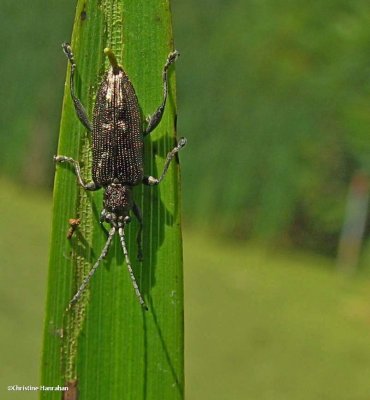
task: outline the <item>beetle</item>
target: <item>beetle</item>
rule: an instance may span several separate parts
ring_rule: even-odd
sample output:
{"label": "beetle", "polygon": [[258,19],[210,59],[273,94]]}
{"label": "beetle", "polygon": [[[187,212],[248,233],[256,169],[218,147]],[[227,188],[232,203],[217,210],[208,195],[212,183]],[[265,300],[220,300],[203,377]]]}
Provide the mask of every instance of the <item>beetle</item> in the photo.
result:
{"label": "beetle", "polygon": [[143,139],[155,129],[162,119],[168,94],[168,68],[175,62],[179,55],[176,50],[170,53],[163,68],[162,76],[163,86],[163,97],[162,102],[153,114],[147,118],[144,129],[140,115],[140,109],[134,88],[122,66],[118,64],[117,60],[111,49],[107,48],[103,51],[110,61],[110,67],[103,77],[97,92],[95,104],[93,111],[93,122],[91,123],[84,107],[75,92],[75,77],[76,65],[71,45],[63,42],[62,48],[71,65],[70,82],[70,93],[78,119],[92,135],[92,181],[86,183],[82,178],[79,162],[70,157],[59,155],[53,156],[56,163],[70,163],[76,172],[78,182],[85,190],[94,191],[104,188],[103,207],[100,218],[101,223],[107,222],[110,226],[107,240],[100,255],[69,303],[69,309],[77,302],[102,261],[107,255],[114,236],[118,234],[128,270],[137,298],[144,309],[148,309],[141,294],[133,272],[127,249],[125,235],[125,227],[130,221],[131,210],[139,222],[139,229],[137,234],[138,252],[138,258],[142,260],[142,235],[143,223],[142,216],[139,206],[135,203],[132,192],[134,187],[142,183],[150,186],[157,185],[162,181],[166,174],[171,161],[175,156],[186,144],[186,138],[180,138],[177,145],[168,153],[162,173],[159,178],[144,175],[143,160]]}

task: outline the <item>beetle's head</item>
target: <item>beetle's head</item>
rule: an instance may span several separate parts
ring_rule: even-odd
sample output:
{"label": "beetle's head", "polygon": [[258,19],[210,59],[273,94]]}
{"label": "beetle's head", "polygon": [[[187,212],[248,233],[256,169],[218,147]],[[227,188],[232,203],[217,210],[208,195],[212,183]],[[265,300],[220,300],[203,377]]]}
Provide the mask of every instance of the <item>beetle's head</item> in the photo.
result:
{"label": "beetle's head", "polygon": [[101,214],[101,221],[111,223],[126,223],[130,221],[129,213],[133,206],[133,200],[131,187],[129,186],[117,183],[111,183],[106,189],[104,195],[104,201],[103,199],[104,208]]}

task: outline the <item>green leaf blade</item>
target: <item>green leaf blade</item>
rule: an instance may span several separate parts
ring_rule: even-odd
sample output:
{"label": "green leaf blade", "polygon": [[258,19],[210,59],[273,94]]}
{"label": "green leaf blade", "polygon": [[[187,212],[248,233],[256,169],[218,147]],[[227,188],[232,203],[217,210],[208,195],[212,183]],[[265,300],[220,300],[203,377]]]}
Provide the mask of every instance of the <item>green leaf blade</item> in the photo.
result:
{"label": "green leaf blade", "polygon": [[[126,266],[118,238],[114,241],[107,257],[93,277],[86,292],[69,313],[64,311],[77,288],[101,252],[106,239],[98,220],[102,205],[102,192],[87,193],[78,187],[75,175],[71,169],[63,165],[57,167],[54,197],[54,213],[50,256],[49,285],[45,330],[42,381],[45,386],[64,385],[77,379],[80,399],[183,399],[183,368],[183,293],[179,191],[179,168],[174,160],[165,179],[157,188],[135,188],[135,199],[142,209],[144,220],[144,261],[140,264],[136,259],[136,233],[139,226],[134,219],[126,233],[130,257],[139,286],[149,307],[146,313],[137,301]],[[77,67],[77,92],[91,117],[96,91],[107,65],[103,57],[103,47],[111,47],[128,74],[136,90],[143,116],[152,113],[160,103],[162,94],[161,72],[168,53],[173,49],[170,10],[167,2],[153,1],[149,2],[125,1],[78,1],[72,41]],[[69,95],[69,71],[63,108],[58,154],[66,155],[82,161],[84,179],[91,180],[91,140],[77,119]],[[167,152],[175,145],[175,84],[173,70],[170,74],[170,92],[164,116],[159,126],[145,141],[145,174],[160,176]],[[68,218],[81,218],[81,224],[70,241],[66,239]],[[41,399],[60,398],[60,394],[41,392]]]}

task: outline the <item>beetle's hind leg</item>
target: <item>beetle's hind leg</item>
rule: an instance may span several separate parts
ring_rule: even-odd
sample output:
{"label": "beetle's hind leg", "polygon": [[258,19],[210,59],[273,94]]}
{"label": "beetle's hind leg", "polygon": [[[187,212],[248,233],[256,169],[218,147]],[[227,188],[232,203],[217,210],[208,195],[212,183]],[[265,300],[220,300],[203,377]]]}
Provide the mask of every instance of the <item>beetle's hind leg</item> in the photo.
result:
{"label": "beetle's hind leg", "polygon": [[58,156],[54,156],[54,161],[59,163],[63,163],[65,162],[70,164],[74,167],[78,180],[79,184],[86,190],[93,191],[97,190],[100,188],[96,183],[92,181],[88,183],[85,183],[81,175],[81,171],[80,167],[79,162],[75,160],[72,158],[60,155],[56,155]]}
{"label": "beetle's hind leg", "polygon": [[174,147],[167,155],[166,161],[161,175],[158,179],[152,176],[145,176],[143,179],[143,184],[151,186],[156,185],[158,185],[164,178],[168,170],[170,163],[177,153],[185,146],[187,142],[186,138],[182,137],[181,137],[178,142],[177,146]]}
{"label": "beetle's hind leg", "polygon": [[142,213],[140,209],[136,203],[134,203],[133,208],[134,215],[135,215],[139,223],[139,229],[137,233],[137,237],[136,237],[138,249],[137,258],[140,261],[144,260],[143,259],[143,253],[142,238],[143,224],[143,220]]}
{"label": "beetle's hind leg", "polygon": [[81,122],[86,128],[90,133],[92,130],[92,125],[85,109],[81,102],[75,93],[75,75],[76,65],[73,54],[71,46],[67,43],[63,43],[62,48],[64,52],[71,64],[70,83],[70,90],[72,101],[73,99],[74,106],[77,116]]}
{"label": "beetle's hind leg", "polygon": [[168,94],[168,70],[169,66],[175,62],[179,55],[179,51],[175,50],[168,55],[167,60],[164,66],[162,74],[163,86],[163,98],[162,102],[155,112],[147,118],[147,126],[144,132],[144,136],[145,136],[152,132],[157,126],[160,122],[162,118]]}

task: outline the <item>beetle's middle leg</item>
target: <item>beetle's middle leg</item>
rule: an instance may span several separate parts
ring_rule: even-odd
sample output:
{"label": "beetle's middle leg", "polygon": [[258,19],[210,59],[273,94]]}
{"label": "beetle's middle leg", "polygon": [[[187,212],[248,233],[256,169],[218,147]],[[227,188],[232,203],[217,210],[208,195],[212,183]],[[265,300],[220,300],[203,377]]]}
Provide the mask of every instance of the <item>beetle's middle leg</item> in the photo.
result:
{"label": "beetle's middle leg", "polygon": [[174,147],[167,155],[166,161],[161,175],[158,179],[152,176],[145,176],[143,179],[143,183],[150,186],[157,185],[162,181],[166,174],[169,167],[170,163],[177,153],[185,146],[187,142],[186,138],[182,137],[181,137],[178,142],[177,146]]}
{"label": "beetle's middle leg", "polygon": [[70,83],[70,90],[71,96],[77,116],[81,122],[86,128],[90,133],[92,130],[92,125],[85,109],[81,102],[75,93],[75,75],[76,65],[73,54],[71,46],[67,43],[63,43],[62,46],[64,52],[71,64]]}
{"label": "beetle's middle leg", "polygon": [[58,156],[54,156],[54,161],[57,162],[61,163],[66,162],[70,164],[74,167],[78,180],[79,184],[86,190],[93,191],[97,190],[100,188],[96,183],[92,181],[87,183],[85,183],[81,175],[81,171],[80,166],[78,161],[77,161],[72,158],[60,155],[56,155]]}
{"label": "beetle's middle leg", "polygon": [[167,60],[164,66],[162,74],[163,86],[163,99],[161,104],[153,114],[147,118],[147,126],[144,132],[144,136],[145,136],[152,132],[160,122],[162,118],[168,94],[168,70],[169,66],[175,62],[179,55],[179,51],[175,50],[168,55]]}

